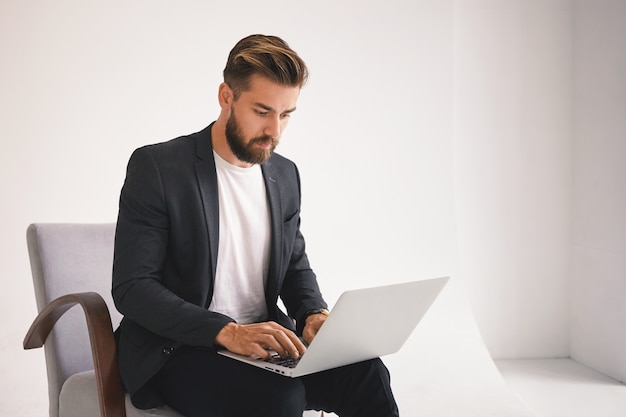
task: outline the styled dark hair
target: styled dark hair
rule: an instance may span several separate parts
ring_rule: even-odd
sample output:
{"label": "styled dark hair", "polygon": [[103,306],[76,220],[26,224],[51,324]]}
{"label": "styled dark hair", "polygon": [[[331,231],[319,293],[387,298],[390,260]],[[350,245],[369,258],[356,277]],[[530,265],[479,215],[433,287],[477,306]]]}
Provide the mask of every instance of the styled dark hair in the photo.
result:
{"label": "styled dark hair", "polygon": [[249,36],[239,41],[230,52],[226,66],[223,72],[224,81],[233,91],[236,99],[242,91],[249,89],[249,81],[251,76],[258,75],[265,77],[274,82],[283,85],[301,88],[306,82],[308,78],[308,70],[303,60],[288,45],[285,41],[278,37],[258,34]]}

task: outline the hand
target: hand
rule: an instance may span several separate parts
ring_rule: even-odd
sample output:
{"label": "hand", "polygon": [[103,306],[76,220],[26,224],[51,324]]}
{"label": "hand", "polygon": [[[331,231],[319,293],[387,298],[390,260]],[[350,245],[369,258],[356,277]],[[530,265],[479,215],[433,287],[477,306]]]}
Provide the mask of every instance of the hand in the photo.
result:
{"label": "hand", "polygon": [[321,313],[317,314],[313,314],[307,317],[304,328],[303,333],[303,337],[306,342],[310,344],[327,318],[327,315]]}
{"label": "hand", "polygon": [[294,333],[274,322],[267,322],[242,325],[231,322],[222,329],[215,338],[216,343],[224,347],[228,350],[232,352],[248,356],[255,355],[266,360],[270,355],[268,349],[275,351],[282,357],[289,356],[296,359],[306,351],[306,347]]}

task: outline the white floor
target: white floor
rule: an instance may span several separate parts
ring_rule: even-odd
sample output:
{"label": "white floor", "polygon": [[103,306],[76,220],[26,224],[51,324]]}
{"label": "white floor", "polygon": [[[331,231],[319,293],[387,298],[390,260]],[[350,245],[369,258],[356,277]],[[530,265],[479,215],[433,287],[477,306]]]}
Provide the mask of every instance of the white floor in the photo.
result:
{"label": "white floor", "polygon": [[506,360],[496,361],[496,364],[511,388],[533,413],[537,417],[626,417],[626,385],[588,368],[572,360],[566,359],[545,359],[543,360]]}
{"label": "white floor", "polygon": [[[504,360],[494,361],[509,386],[532,413],[537,417],[626,417],[626,385],[588,368],[570,359],[539,359],[535,360]],[[318,414],[309,414],[313,416]]]}

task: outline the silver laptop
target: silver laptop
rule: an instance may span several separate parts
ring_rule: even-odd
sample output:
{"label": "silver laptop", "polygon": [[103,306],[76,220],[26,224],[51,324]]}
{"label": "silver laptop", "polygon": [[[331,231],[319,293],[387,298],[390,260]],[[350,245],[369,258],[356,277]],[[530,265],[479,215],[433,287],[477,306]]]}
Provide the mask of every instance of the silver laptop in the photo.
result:
{"label": "silver laptop", "polygon": [[218,352],[225,356],[289,377],[297,377],[394,353],[401,348],[432,304],[448,281],[450,277],[443,277],[398,284],[346,291],[342,294],[333,308],[331,313],[306,351],[297,361],[290,358],[282,359],[276,356],[269,360],[240,355],[225,350]]}

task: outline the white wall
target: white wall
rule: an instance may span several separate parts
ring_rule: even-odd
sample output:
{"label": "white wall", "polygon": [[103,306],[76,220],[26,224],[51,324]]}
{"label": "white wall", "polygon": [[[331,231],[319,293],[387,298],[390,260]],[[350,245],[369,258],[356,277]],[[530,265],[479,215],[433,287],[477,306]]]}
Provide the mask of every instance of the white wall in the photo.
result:
{"label": "white wall", "polygon": [[626,319],[626,122],[626,0],[536,0],[532,1],[460,0],[455,3],[455,65],[454,113],[455,207],[458,228],[459,274],[466,278],[476,319],[492,357],[503,358],[568,356],[622,381],[626,380],[626,336],[623,330]]}
{"label": "white wall", "polygon": [[532,1],[467,0],[455,2],[454,116],[455,207],[458,229],[460,272],[470,282],[469,291],[476,318],[491,354],[498,358],[568,356],[568,279],[572,184],[571,79],[572,42],[570,2],[562,0]]}
{"label": "white wall", "polygon": [[[114,222],[119,192],[130,151],[143,144],[165,140],[203,128],[217,116],[216,93],[227,54],[237,40],[251,33],[275,33],[284,37],[307,60],[312,73],[279,150],[300,165],[304,191],[303,226],[312,262],[330,302],[344,289],[451,273],[456,261],[452,184],[452,2],[439,0],[371,2],[323,0],[300,5],[280,0],[265,2],[224,2],[218,5],[205,1],[174,2],[149,0],[94,2],[74,0],[39,2],[30,0],[0,2],[0,137],[3,145],[0,154],[1,217],[2,221],[0,278],[5,289],[0,296],[0,324],[2,331],[0,374],[0,414],[13,416],[44,415],[46,392],[42,352],[22,352],[21,341],[36,311],[25,244],[25,229],[30,222]],[[402,377],[396,372],[395,383],[402,387]]]}
{"label": "white wall", "polygon": [[580,1],[575,1],[574,98],[574,202],[571,303],[571,355],[576,359],[622,381],[626,381],[626,335],[624,331],[626,320],[626,136],[626,1]]}

